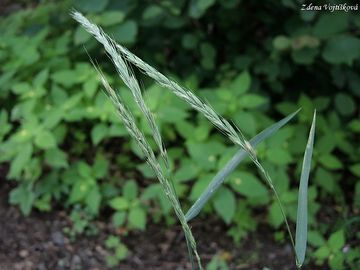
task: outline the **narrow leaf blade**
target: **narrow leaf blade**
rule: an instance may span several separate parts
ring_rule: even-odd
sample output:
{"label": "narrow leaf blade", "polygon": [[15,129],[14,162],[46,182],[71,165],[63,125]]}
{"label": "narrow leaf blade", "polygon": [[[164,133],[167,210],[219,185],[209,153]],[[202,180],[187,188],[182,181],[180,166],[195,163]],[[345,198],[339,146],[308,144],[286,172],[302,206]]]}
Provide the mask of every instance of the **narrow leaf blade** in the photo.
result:
{"label": "narrow leaf blade", "polygon": [[[208,200],[212,197],[215,192],[221,185],[224,181],[236,168],[244,158],[248,155],[247,152],[242,149],[241,148],[225,166],[222,170],[217,173],[205,190],[198,199],[191,207],[186,214],[186,220],[188,221],[197,216]],[[272,135],[283,126],[289,122],[301,109],[299,109],[261,132],[249,141],[250,145],[254,148],[260,143],[264,140]]]}
{"label": "narrow leaf blade", "polygon": [[307,221],[308,213],[308,182],[311,165],[312,156],[314,140],[316,120],[316,112],[315,110],[312,123],[307,144],[304,156],[301,175],[300,181],[298,203],[296,229],[295,243],[296,259],[297,267],[300,268],[304,262],[307,242],[307,231],[308,219]]}

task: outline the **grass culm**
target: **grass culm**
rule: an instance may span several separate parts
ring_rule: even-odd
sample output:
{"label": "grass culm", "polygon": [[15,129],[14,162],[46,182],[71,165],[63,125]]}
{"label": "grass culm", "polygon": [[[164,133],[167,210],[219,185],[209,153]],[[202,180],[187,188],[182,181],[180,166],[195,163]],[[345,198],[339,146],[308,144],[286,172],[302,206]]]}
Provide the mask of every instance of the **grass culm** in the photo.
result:
{"label": "grass culm", "polygon": [[[234,125],[213,110],[211,106],[199,98],[191,91],[181,86],[176,82],[168,78],[125,48],[118,44],[99,27],[91,22],[80,13],[74,10],[71,14],[75,20],[81,24],[87,32],[93,35],[96,40],[102,44],[114,65],[119,76],[130,91],[138,107],[145,117],[152,132],[152,136],[159,150],[161,158],[166,166],[162,167],[144,135],[137,126],[134,118],[124,103],[118,91],[112,88],[98,66],[93,65],[98,72],[105,93],[114,105],[119,116],[122,120],[130,135],[135,141],[143,153],[147,162],[154,172],[182,227],[188,248],[192,269],[203,269],[200,257],[197,250],[196,242],[188,222],[196,216],[225,180],[230,173],[236,169],[239,164],[245,157],[249,156],[261,174],[273,193],[280,207],[294,252],[296,265],[300,269],[304,263],[307,238],[307,189],[310,170],[315,130],[315,112],[304,156],[299,191],[295,241],[283,207],[276,189],[270,176],[257,158],[255,149],[258,144],[275,133],[280,128],[286,124],[297,114],[299,110],[288,116],[261,132],[252,139],[248,141],[238,127]],[[240,147],[238,151],[222,170],[218,172],[210,183],[186,214],[184,213],[172,183],[168,167],[168,161],[167,152],[154,117],[144,101],[139,84],[129,65],[134,65],[164,88],[169,90],[178,97],[186,102],[194,109],[205,116],[210,122],[232,142]]]}

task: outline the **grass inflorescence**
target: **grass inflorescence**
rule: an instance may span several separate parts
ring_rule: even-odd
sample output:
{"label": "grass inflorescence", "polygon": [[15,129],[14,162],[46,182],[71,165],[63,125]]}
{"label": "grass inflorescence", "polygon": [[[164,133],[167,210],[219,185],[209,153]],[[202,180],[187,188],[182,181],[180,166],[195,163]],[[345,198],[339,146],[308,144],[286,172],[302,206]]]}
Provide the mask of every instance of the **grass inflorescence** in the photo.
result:
{"label": "grass inflorescence", "polygon": [[[307,190],[315,131],[315,113],[304,157],[303,166],[300,183],[296,230],[296,241],[294,241],[286,215],[278,194],[270,176],[259,161],[256,155],[255,149],[258,144],[275,133],[280,128],[286,124],[297,114],[299,110],[288,116],[261,132],[248,142],[245,137],[239,129],[213,110],[211,106],[199,98],[191,91],[181,86],[158,71],[112,39],[99,27],[91,22],[79,12],[72,10],[71,16],[77,21],[104,46],[105,50],[114,64],[120,77],[131,92],[136,103],[145,117],[152,132],[152,136],[158,147],[163,161],[166,165],[164,170],[161,166],[144,135],[137,126],[134,118],[124,103],[118,91],[112,88],[98,67],[94,65],[99,75],[106,94],[112,102],[129,133],[135,140],[158,179],[165,194],[171,204],[184,232],[191,262],[193,268],[203,269],[200,257],[197,251],[196,242],[193,236],[188,222],[198,214],[207,202],[230,174],[246,156],[249,156],[260,172],[273,193],[280,207],[294,252],[297,267],[301,268],[304,261],[307,237]],[[144,101],[138,81],[130,68],[130,64],[134,65],[164,88],[168,89],[177,96],[185,101],[193,108],[205,116],[208,120],[234,143],[240,147],[238,151],[222,170],[218,172],[205,190],[186,214],[184,214],[172,183],[168,168],[168,159],[165,147],[161,137],[159,129],[151,112]]]}

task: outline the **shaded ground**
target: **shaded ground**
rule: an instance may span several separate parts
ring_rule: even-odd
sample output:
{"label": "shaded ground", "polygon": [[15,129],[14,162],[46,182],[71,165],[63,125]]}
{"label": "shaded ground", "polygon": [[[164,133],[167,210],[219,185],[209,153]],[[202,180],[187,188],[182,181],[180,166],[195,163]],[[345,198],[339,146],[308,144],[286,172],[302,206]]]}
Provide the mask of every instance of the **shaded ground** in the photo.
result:
{"label": "shaded ground", "polygon": [[[105,258],[112,253],[105,248],[105,241],[109,235],[122,235],[122,232],[112,226],[110,222],[103,220],[94,223],[99,232],[94,236],[78,236],[75,241],[70,241],[68,235],[64,232],[64,228],[71,227],[71,219],[64,210],[54,210],[50,213],[33,212],[29,217],[24,217],[17,208],[8,204],[8,194],[13,187],[10,181],[6,180],[6,175],[8,170],[7,166],[0,166],[0,270],[61,270],[66,269],[75,270],[79,269],[94,270],[112,269],[129,270],[145,269],[150,270],[184,270],[191,269],[188,259],[187,249],[180,226],[173,226],[169,229],[163,224],[149,224],[145,232],[132,233],[121,239],[131,251],[131,255],[116,268],[110,268],[106,266]],[[215,219],[199,220],[191,223],[193,233],[197,241],[199,253],[205,266],[215,255],[225,259],[231,269],[247,269],[286,270],[295,269],[294,261],[290,244],[279,244],[274,241],[269,227],[260,226],[256,233],[250,235],[241,246],[236,246],[231,239],[225,233],[227,229],[221,221]],[[328,269],[309,266],[303,269]]]}
{"label": "shaded ground", "polygon": [[[7,195],[9,191],[9,186],[3,178],[0,182],[0,270],[34,270],[87,269],[91,270],[110,269],[106,267],[105,258],[108,253],[104,246],[105,239],[111,234],[116,234],[115,229],[103,222],[97,222],[96,226],[100,229],[97,236],[81,236],[73,244],[63,232],[63,228],[70,225],[70,219],[64,211],[58,211],[50,214],[34,213],[25,219],[16,208],[7,204]],[[280,270],[295,269],[290,246],[277,244],[270,238],[270,233],[263,228],[257,231],[257,235],[251,235],[242,247],[236,247],[224,233],[225,229],[221,223],[216,221],[193,223],[194,234],[198,240],[199,251],[205,264],[216,254],[228,260],[231,269],[265,269],[264,267]],[[132,252],[130,257],[114,269],[129,270],[143,269],[154,270],[181,270],[190,269],[187,256],[186,246],[183,240],[179,225],[168,229],[162,224],[150,224],[145,233],[132,233],[123,240]],[[312,266],[307,269],[317,269]]]}

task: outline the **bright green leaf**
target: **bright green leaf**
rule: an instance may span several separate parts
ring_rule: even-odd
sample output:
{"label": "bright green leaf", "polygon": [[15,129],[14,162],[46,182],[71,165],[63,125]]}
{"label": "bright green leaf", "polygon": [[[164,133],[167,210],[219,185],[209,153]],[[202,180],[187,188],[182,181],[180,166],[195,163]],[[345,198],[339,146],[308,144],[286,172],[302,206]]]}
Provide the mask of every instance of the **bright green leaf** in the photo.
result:
{"label": "bright green leaf", "polygon": [[114,209],[118,211],[125,210],[129,207],[129,203],[127,199],[123,197],[115,197],[109,201],[109,205]]}
{"label": "bright green leaf", "polygon": [[327,42],[322,55],[325,60],[331,64],[339,64],[343,63],[348,64],[352,64],[353,61],[360,56],[360,39],[349,35],[340,35],[334,37]]}
{"label": "bright green leaf", "polygon": [[36,134],[35,141],[35,145],[42,149],[47,149],[54,148],[56,145],[56,141],[54,136],[53,135],[53,134],[46,130],[43,130]]}
{"label": "bright green leaf", "polygon": [[217,191],[217,192],[214,197],[213,201],[215,210],[217,214],[221,216],[224,221],[228,224],[230,223],[235,213],[236,205],[236,200],[234,195],[232,191],[231,192],[228,188],[222,187]]}
{"label": "bright green leaf", "polygon": [[251,79],[250,74],[246,71],[244,71],[231,83],[230,88],[234,94],[235,93],[237,95],[241,95],[248,91],[250,87],[251,83]]}
{"label": "bright green leaf", "polygon": [[145,230],[146,222],[146,213],[142,208],[138,207],[131,209],[128,216],[129,224],[136,229]]}
{"label": "bright green leaf", "polygon": [[52,148],[54,149],[50,149],[46,150],[45,155],[45,159],[46,163],[55,168],[67,168],[68,166],[67,158],[67,154],[63,151],[58,148]]}
{"label": "bright green leaf", "polygon": [[118,42],[123,44],[127,44],[135,42],[138,30],[138,27],[136,22],[131,20],[123,23],[119,25],[116,25],[110,28],[108,32],[110,33],[108,34]]}
{"label": "bright green leaf", "polygon": [[328,241],[329,246],[332,250],[334,252],[341,250],[341,249],[345,244],[345,237],[344,232],[343,230],[339,230],[330,235],[330,237]]}
{"label": "bright green leaf", "polygon": [[356,109],[356,107],[355,103],[353,99],[350,95],[342,93],[338,93],[335,97],[335,106],[339,113],[345,116],[349,116],[349,115],[353,114]]}
{"label": "bright green leaf", "polygon": [[18,204],[20,207],[21,212],[25,215],[29,215],[30,211],[31,211],[35,196],[34,192],[30,189],[30,187],[24,184],[21,184],[10,192],[9,202],[12,204]]}
{"label": "bright green leaf", "polygon": [[319,159],[319,162],[327,168],[333,170],[341,169],[343,166],[342,162],[336,157],[330,154],[324,154],[326,155],[321,155]]}
{"label": "bright green leaf", "polygon": [[126,181],[123,187],[123,195],[126,199],[130,201],[135,199],[137,197],[138,193],[138,187],[137,183],[133,180],[130,180]]}
{"label": "bright green leaf", "polygon": [[91,131],[91,138],[94,145],[96,145],[104,139],[108,134],[109,129],[107,125],[103,124],[97,124]]}

